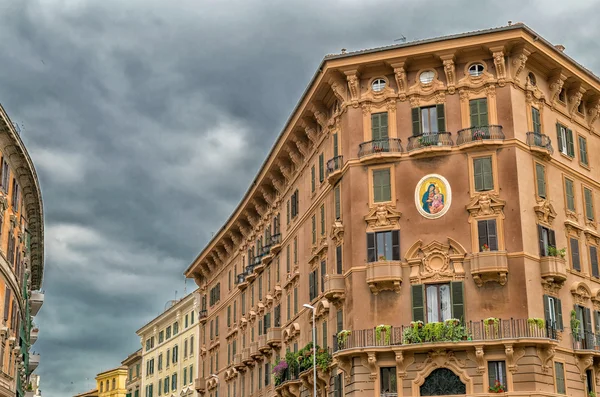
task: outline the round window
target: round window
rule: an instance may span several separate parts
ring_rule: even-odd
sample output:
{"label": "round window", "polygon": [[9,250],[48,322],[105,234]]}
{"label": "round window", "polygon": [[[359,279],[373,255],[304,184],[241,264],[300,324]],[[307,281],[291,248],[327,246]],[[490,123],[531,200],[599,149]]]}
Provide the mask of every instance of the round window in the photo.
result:
{"label": "round window", "polygon": [[478,77],[482,75],[484,70],[484,68],[483,64],[479,63],[477,63],[472,65],[471,65],[468,70],[469,74],[474,77]]}
{"label": "round window", "polygon": [[432,82],[435,76],[435,74],[433,71],[429,70],[421,73],[419,77],[420,82],[424,84],[428,84]]}
{"label": "round window", "polygon": [[385,87],[386,86],[386,82],[384,79],[378,78],[372,82],[372,90],[376,92],[382,91]]}
{"label": "round window", "polygon": [[530,84],[534,86],[536,85],[536,79],[535,75],[531,72],[530,72],[527,77]]}

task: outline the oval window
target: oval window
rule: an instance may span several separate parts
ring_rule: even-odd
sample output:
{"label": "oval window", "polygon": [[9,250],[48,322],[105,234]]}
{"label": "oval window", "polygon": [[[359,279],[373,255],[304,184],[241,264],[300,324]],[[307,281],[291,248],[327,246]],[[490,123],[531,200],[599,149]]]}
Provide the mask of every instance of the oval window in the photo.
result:
{"label": "oval window", "polygon": [[428,84],[432,82],[435,76],[435,74],[433,71],[429,70],[421,73],[419,77],[420,82],[424,84]]}
{"label": "oval window", "polygon": [[483,64],[479,63],[477,63],[472,65],[471,65],[468,70],[469,74],[474,77],[478,77],[482,75],[484,70],[484,68]]}
{"label": "oval window", "polygon": [[531,85],[535,86],[536,84],[536,78],[535,76],[531,71],[528,75],[528,80]]}
{"label": "oval window", "polygon": [[384,89],[386,85],[386,81],[384,79],[378,78],[372,82],[372,90],[376,92],[379,92],[383,90]]}

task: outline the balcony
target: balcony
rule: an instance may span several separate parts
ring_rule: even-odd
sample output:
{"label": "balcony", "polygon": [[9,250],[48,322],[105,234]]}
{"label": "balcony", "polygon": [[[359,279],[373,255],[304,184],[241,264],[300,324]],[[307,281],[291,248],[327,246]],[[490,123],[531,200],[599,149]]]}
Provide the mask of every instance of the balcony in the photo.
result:
{"label": "balcony", "polygon": [[33,316],[37,315],[37,314],[39,310],[42,306],[44,301],[44,293],[40,291],[33,291],[31,292],[30,301],[30,314]]}
{"label": "balcony", "polygon": [[249,347],[247,348],[242,349],[242,362],[243,362],[247,365],[253,363],[253,360],[250,354],[250,349]]}
{"label": "balcony", "polygon": [[341,177],[342,170],[343,166],[343,156],[337,156],[327,161],[327,174],[328,182],[333,186]]}
{"label": "balcony", "polygon": [[[424,352],[433,349],[458,349],[471,347],[475,344],[496,345],[511,344],[536,345],[552,345],[558,342],[556,330],[548,326],[541,327],[527,319],[494,319],[493,323],[490,319],[461,323],[457,320],[449,320],[443,323],[414,323],[404,326],[392,326],[387,329],[380,329],[378,333],[375,328],[360,330],[351,330],[346,333],[333,336],[333,354],[348,354],[361,353],[368,349],[389,348]],[[439,332],[434,332],[433,328],[441,328]]]}
{"label": "balcony", "polygon": [[281,328],[277,327],[278,328],[269,328],[267,332],[267,342],[271,347],[276,348],[280,347],[282,344],[282,337]]}
{"label": "balcony", "polygon": [[253,263],[253,271],[257,274],[261,274],[265,267],[265,263],[261,260],[265,257],[265,252],[264,248],[262,248],[260,253],[254,258]]}
{"label": "balcony", "polygon": [[537,153],[545,157],[547,157],[553,154],[553,149],[551,143],[551,139],[546,135],[541,133],[531,132],[527,132],[526,142],[529,146],[532,151]]}
{"label": "balcony", "polygon": [[243,290],[247,288],[249,284],[249,281],[247,280],[247,276],[246,272],[244,272],[237,275],[236,276],[236,283],[237,287],[241,290]]}
{"label": "balcony", "polygon": [[540,258],[540,263],[541,277],[546,281],[552,282],[556,282],[560,284],[564,282],[567,278],[566,263],[565,259],[558,256],[545,256]]}
{"label": "balcony", "polygon": [[261,357],[262,355],[262,354],[259,349],[259,345],[258,342],[251,342],[250,345],[250,355],[253,359],[257,359]]}
{"label": "balcony", "polygon": [[233,358],[233,365],[238,371],[244,368],[245,366],[245,365],[242,359],[242,354],[240,353],[236,354],[235,354]]}
{"label": "balcony", "polygon": [[206,309],[200,309],[198,313],[198,318],[199,322],[203,324],[206,323],[208,315],[208,313]]}
{"label": "balcony", "polygon": [[487,146],[500,145],[504,142],[505,136],[500,125],[490,125],[486,126],[480,126],[463,129],[458,131],[457,145],[462,148],[469,148],[469,147],[485,145]]}
{"label": "balcony", "polygon": [[358,156],[360,161],[364,163],[371,163],[384,162],[389,159],[399,158],[401,156],[402,152],[401,140],[396,138],[385,138],[362,143],[359,146]]}
{"label": "balcony", "polygon": [[250,283],[255,280],[258,274],[256,273],[255,272],[255,267],[257,267],[253,264],[252,264],[246,267],[246,281],[248,281]]}
{"label": "balcony", "polygon": [[368,262],[366,270],[366,281],[370,288],[372,293],[376,295],[380,292],[386,290],[395,291],[397,294],[400,290],[402,279],[402,269],[400,261],[390,261],[380,258],[380,260],[375,262]]}
{"label": "balcony", "polygon": [[436,154],[440,152],[446,152],[451,151],[453,144],[451,137],[451,133],[447,132],[443,132],[439,133],[434,133],[425,135],[423,134],[409,137],[408,142],[407,151],[410,156],[424,155],[431,154]]}
{"label": "balcony", "polygon": [[196,378],[195,381],[195,390],[199,393],[204,393],[206,390],[206,382],[205,378],[201,377],[202,378]]}
{"label": "balcony", "polygon": [[292,397],[290,396],[299,397],[300,395],[300,390],[302,383],[299,377],[298,369],[293,370],[288,367],[284,372],[281,379],[275,379],[274,382],[275,390],[278,395]]}
{"label": "balcony", "polygon": [[279,233],[272,235],[270,241],[270,250],[273,255],[275,255],[281,251],[281,235],[282,234]]}
{"label": "balcony", "polygon": [[31,329],[30,334],[30,344],[34,344],[37,341],[38,337],[39,330],[37,326],[35,326]]}
{"label": "balcony", "polygon": [[265,354],[270,352],[272,348],[268,343],[268,341],[267,334],[263,334],[258,337],[258,348],[261,353]]}
{"label": "balcony", "polygon": [[501,285],[505,285],[507,280],[508,268],[507,251],[486,251],[473,253],[470,264],[471,264],[471,274],[476,285],[480,288],[484,283],[493,281],[497,282]]}
{"label": "balcony", "polygon": [[29,356],[29,366],[28,368],[29,372],[33,372],[39,366],[40,360],[40,355],[36,353],[31,353]]}
{"label": "balcony", "polygon": [[270,242],[270,238],[266,243],[269,244],[264,247],[263,246],[263,251],[261,261],[262,268],[260,269],[256,268],[255,271],[261,271],[269,264],[270,264],[273,259],[275,255],[271,252]]}
{"label": "balcony", "polygon": [[343,274],[329,274],[325,276],[324,287],[324,297],[331,301],[335,301],[344,299],[345,295],[345,280]]}

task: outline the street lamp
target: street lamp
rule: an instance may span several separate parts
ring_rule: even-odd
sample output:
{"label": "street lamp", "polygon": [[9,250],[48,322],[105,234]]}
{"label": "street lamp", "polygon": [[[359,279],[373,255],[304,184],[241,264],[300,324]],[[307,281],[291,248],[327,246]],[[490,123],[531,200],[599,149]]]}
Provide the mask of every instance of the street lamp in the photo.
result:
{"label": "street lamp", "polygon": [[316,311],[315,307],[309,304],[304,304],[303,306],[308,309],[312,310],[312,328],[313,350],[313,383],[314,387],[313,390],[313,397],[317,397],[317,380],[316,357],[316,328],[315,315]]}

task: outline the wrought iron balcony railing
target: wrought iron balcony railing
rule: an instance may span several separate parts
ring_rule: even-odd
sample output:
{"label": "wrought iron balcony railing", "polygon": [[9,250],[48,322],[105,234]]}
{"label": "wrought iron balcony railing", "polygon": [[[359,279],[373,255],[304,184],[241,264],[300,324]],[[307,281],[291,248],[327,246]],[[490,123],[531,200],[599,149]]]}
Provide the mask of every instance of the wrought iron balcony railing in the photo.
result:
{"label": "wrought iron balcony railing", "polygon": [[396,138],[384,138],[361,143],[359,146],[358,156],[359,158],[370,155],[374,154],[383,153],[402,153],[401,139]]}
{"label": "wrought iron balcony railing", "polygon": [[452,146],[453,142],[451,138],[451,132],[439,132],[441,133],[423,134],[409,137],[408,140],[407,151],[409,152],[423,148],[427,147],[436,146]]}
{"label": "wrought iron balcony railing", "polygon": [[551,140],[547,135],[541,133],[533,132],[527,132],[527,143],[531,148],[531,146],[541,148],[547,150],[551,154],[554,152],[552,147]]}
{"label": "wrought iron balcony railing", "polygon": [[[579,334],[571,335],[572,339],[573,349],[576,350],[581,350],[600,351],[600,334],[596,334],[590,331],[584,331],[582,330]],[[580,327],[583,327],[583,324],[580,324]]]}
{"label": "wrought iron balcony railing", "polygon": [[343,167],[343,156],[339,155],[327,161],[327,175],[339,170]]}
{"label": "wrought iron balcony railing", "polygon": [[457,145],[460,145],[472,142],[495,140],[504,140],[505,136],[502,130],[502,125],[489,125],[487,126],[482,126],[472,127],[464,129],[458,131]]}
{"label": "wrought iron balcony railing", "polygon": [[[538,339],[557,340],[556,329],[545,324],[541,326],[527,319],[514,319],[489,319],[462,323],[458,320],[449,320],[445,323],[421,324],[416,323],[411,325],[378,329],[374,328],[361,330],[353,330],[343,331],[333,336],[333,353],[350,349],[407,345],[416,345],[437,343],[464,342],[468,343],[486,341],[493,341],[509,339]],[[435,332],[427,331],[429,327],[440,327]]]}
{"label": "wrought iron balcony railing", "polygon": [[279,233],[277,234],[275,234],[270,237],[269,246],[270,247],[281,243],[281,234]]}

